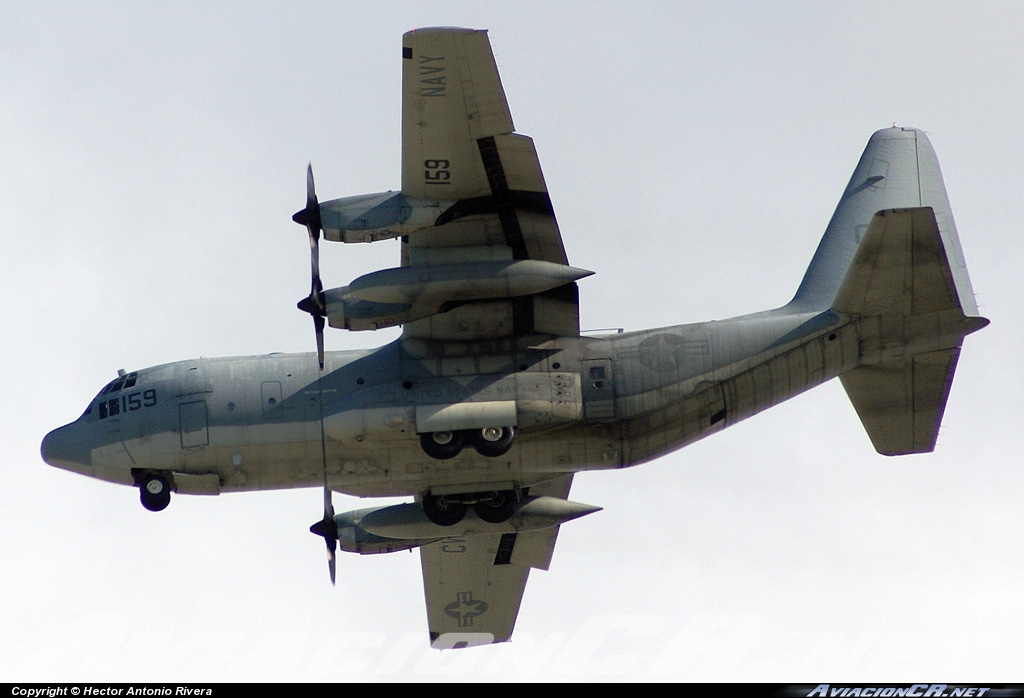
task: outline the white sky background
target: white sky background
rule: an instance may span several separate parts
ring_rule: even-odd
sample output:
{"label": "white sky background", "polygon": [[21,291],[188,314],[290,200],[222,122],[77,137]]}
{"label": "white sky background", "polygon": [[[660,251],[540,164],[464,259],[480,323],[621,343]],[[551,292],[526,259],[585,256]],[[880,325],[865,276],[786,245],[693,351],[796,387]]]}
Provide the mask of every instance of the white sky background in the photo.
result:
{"label": "white sky background", "polygon": [[[1019,681],[1024,647],[1024,543],[1021,380],[1024,69],[1024,6],[1018,3],[560,3],[513,3],[514,9],[458,3],[40,3],[0,2],[0,292],[5,297],[2,507],[0,546],[0,681],[58,681],[655,679],[769,681]],[[788,302],[870,134],[894,122],[927,130],[939,157],[982,312],[993,324],[966,341],[935,454],[893,460],[875,454],[838,382],[828,384],[676,454],[630,470],[578,475],[571,497],[605,510],[563,527],[550,571],[532,573],[512,643],[446,654],[428,650],[418,555],[340,556],[338,587],[329,586],[322,541],[306,531],[323,510],[317,489],[175,499],[160,515],[142,510],[135,491],[52,469],[37,452],[45,431],[75,419],[114,373],[190,357],[312,350],[312,322],[294,306],[309,290],[306,233],[289,218],[304,202],[304,165],[312,159],[321,199],[399,187],[401,33],[438,24],[488,28],[518,131],[534,136],[571,263],[598,272],[580,283],[582,326],[630,329],[722,318]],[[365,246],[322,245],[324,284],[339,287],[362,273],[397,264],[397,242]],[[377,346],[396,334],[327,333],[328,350]],[[369,503],[336,495],[339,512]]]}

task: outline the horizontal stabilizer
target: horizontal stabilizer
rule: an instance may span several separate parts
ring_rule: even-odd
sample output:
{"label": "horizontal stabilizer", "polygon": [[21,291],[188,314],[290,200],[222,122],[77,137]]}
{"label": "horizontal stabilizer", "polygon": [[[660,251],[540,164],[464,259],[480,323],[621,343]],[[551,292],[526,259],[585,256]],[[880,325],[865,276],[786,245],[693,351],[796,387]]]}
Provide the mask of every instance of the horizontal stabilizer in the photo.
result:
{"label": "horizontal stabilizer", "polygon": [[841,375],[841,380],[877,452],[887,456],[933,451],[964,336],[988,324],[987,319],[964,314],[935,212],[931,207],[881,210],[873,216],[836,295],[833,310],[859,319],[861,365]]}
{"label": "horizontal stabilizer", "polygon": [[942,351],[930,352],[870,366],[859,367],[842,375],[840,379],[876,450],[883,455],[900,455],[931,452],[934,448],[960,351],[959,347]]}
{"label": "horizontal stabilizer", "polygon": [[833,304],[833,310],[854,316],[901,315],[915,315],[961,308],[933,209],[928,207],[878,211],[872,218]]}

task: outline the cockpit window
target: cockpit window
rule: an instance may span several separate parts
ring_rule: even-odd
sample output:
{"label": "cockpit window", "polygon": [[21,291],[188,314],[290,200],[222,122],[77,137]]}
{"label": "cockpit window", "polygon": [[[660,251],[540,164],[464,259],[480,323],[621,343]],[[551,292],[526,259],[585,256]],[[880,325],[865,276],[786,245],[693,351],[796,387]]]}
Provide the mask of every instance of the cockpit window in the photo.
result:
{"label": "cockpit window", "polygon": [[104,419],[109,416],[113,416],[120,413],[120,401],[117,399],[103,401],[98,403],[100,419]]}
{"label": "cockpit window", "polygon": [[112,383],[110,387],[110,392],[115,392],[124,389],[133,387],[136,383],[137,379],[137,373],[133,371],[133,373],[122,376]]}
{"label": "cockpit window", "polygon": [[99,395],[103,395],[119,391],[123,389],[134,387],[137,381],[137,372],[133,372],[119,377],[109,383],[100,391]]}
{"label": "cockpit window", "polygon": [[133,372],[119,377],[105,386],[90,404],[84,414],[89,416],[95,406],[100,420],[157,405],[157,392],[155,388],[139,391],[130,391],[136,386],[138,373]]}

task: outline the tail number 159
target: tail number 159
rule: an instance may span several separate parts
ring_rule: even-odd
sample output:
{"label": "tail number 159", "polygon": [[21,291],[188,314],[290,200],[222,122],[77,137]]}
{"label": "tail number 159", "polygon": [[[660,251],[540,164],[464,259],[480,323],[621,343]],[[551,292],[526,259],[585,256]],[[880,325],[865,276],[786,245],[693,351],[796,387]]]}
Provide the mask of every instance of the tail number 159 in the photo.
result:
{"label": "tail number 159", "polygon": [[425,183],[436,185],[448,185],[451,177],[449,160],[445,159],[426,159],[424,162]]}

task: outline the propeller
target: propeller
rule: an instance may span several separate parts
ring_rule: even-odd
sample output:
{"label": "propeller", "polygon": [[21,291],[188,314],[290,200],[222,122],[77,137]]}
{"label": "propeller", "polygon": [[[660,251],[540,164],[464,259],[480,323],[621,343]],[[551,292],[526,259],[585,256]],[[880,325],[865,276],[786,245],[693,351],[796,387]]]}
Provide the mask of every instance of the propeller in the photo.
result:
{"label": "propeller", "polygon": [[326,470],[325,473],[324,502],[324,518],[311,526],[309,531],[324,538],[327,547],[329,571],[332,585],[336,583],[336,555],[338,540],[338,529],[334,511],[331,491],[326,485]]}
{"label": "propeller", "polygon": [[306,189],[307,195],[305,208],[295,213],[292,218],[295,222],[305,226],[308,232],[311,258],[311,272],[312,280],[310,295],[298,303],[297,307],[313,317],[316,337],[317,353],[320,371],[324,370],[324,332],[326,312],[326,304],[319,269],[319,242],[322,226],[319,204],[315,191],[311,162],[307,167]]}
{"label": "propeller", "polygon": [[307,166],[306,189],[306,206],[291,217],[295,222],[305,226],[308,232],[311,258],[311,290],[309,296],[299,302],[297,308],[313,316],[316,338],[318,363],[321,374],[317,379],[320,416],[322,457],[324,478],[324,518],[310,526],[311,532],[324,538],[327,549],[329,570],[332,586],[336,581],[336,554],[338,542],[338,528],[334,517],[333,496],[328,484],[325,436],[323,418],[323,405],[322,374],[324,367],[324,332],[326,312],[326,306],[319,269],[319,240],[322,228],[322,223],[312,170],[311,163]]}

